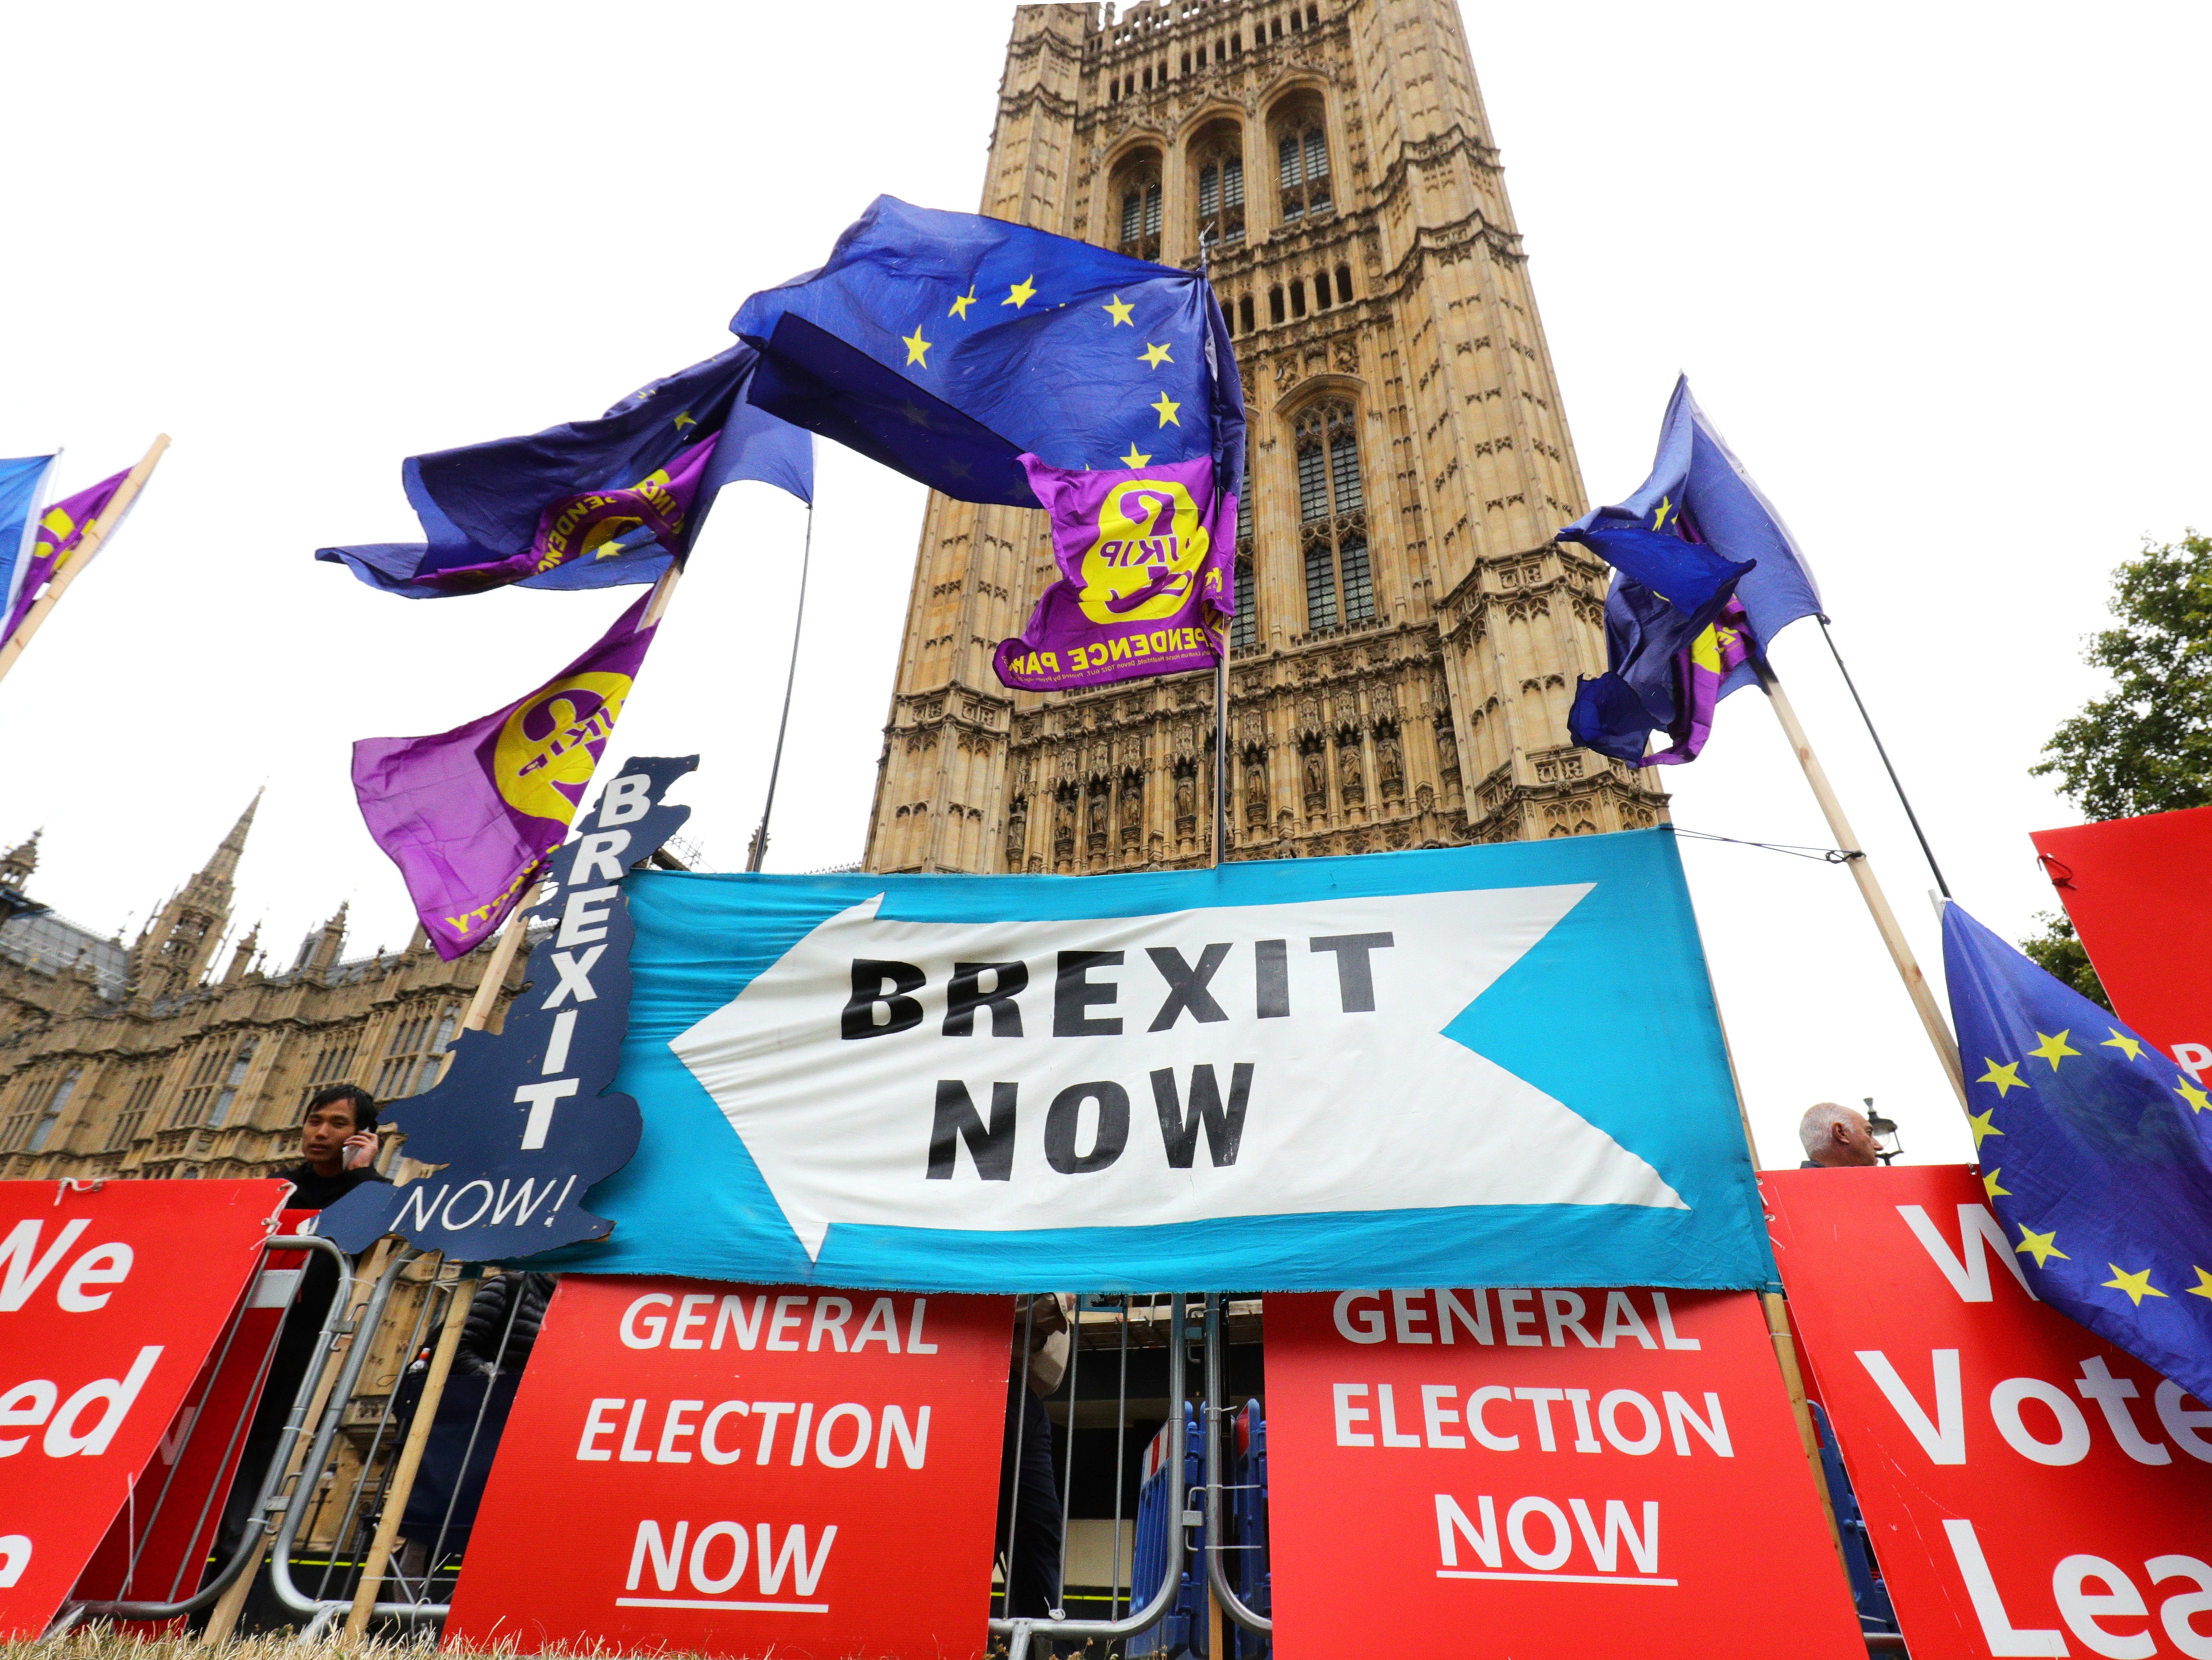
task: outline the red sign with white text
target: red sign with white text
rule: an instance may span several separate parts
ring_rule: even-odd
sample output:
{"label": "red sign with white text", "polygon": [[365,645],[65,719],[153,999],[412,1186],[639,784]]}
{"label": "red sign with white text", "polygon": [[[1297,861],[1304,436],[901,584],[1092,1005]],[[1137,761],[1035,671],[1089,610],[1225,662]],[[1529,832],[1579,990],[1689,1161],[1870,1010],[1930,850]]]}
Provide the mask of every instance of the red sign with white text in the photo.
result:
{"label": "red sign with white text", "polygon": [[1268,1297],[1266,1303],[1271,1543],[1276,1645],[1283,1660],[1369,1652],[1384,1619],[1391,1651],[1505,1660],[1780,1655],[1812,1660],[1864,1660],[1859,1627],[1755,1293],[1635,1291],[1441,1289]]}
{"label": "red sign with white text", "polygon": [[120,1181],[77,1186],[51,1182],[0,1183],[0,1637],[35,1636],[52,1617],[151,1462],[258,1265],[286,1187],[275,1181]]}
{"label": "red sign with white text", "polygon": [[2212,927],[2212,807],[2202,807],[2033,833],[2031,838],[2121,1019],[2200,1078],[2212,1074],[2212,977],[2204,968],[2202,943]]}
{"label": "red sign with white text", "polygon": [[535,1651],[565,1644],[828,1660],[917,1654],[957,1660],[984,1652],[1012,1322],[1011,1298],[849,1293],[568,1275],[549,1308],[491,1474],[445,1632],[449,1641]]}
{"label": "red sign with white text", "polygon": [[1770,1172],[1761,1177],[1791,1310],[1914,1660],[2010,1656],[2212,1657],[2212,1410],[2027,1292],[2017,1256],[1969,1169],[1949,1166]]}
{"label": "red sign with white text", "polygon": [[[251,1290],[191,1386],[132,1496],[113,1522],[70,1594],[74,1601],[175,1602],[197,1590],[214,1545],[281,1327],[304,1274],[305,1251],[266,1251]],[[128,1622],[122,1627],[143,1637],[183,1631],[182,1617],[172,1622]],[[293,1233],[310,1224],[317,1213],[288,1209],[278,1219],[276,1232]],[[245,1477],[257,1482],[263,1472],[257,1468]]]}

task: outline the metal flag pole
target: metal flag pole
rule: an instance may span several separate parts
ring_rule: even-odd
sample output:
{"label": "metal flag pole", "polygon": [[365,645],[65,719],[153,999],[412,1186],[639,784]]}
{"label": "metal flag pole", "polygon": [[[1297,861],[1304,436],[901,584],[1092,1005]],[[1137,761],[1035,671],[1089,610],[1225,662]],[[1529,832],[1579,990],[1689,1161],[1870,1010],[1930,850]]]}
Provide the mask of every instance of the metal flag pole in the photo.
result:
{"label": "metal flag pole", "polygon": [[1217,666],[1215,695],[1214,792],[1214,824],[1212,844],[1212,866],[1217,868],[1224,861],[1227,837],[1228,672],[1228,647],[1224,641],[1222,657]]}
{"label": "metal flag pole", "polygon": [[120,524],[171,441],[167,434],[159,435],[140,461],[132,468],[110,502],[86,530],[76,550],[55,573],[13,635],[0,648],[0,678],[6,676],[72,581],[92,562],[112,528]]}
{"label": "metal flag pole", "polygon": [[770,820],[793,700],[811,562],[811,544],[814,505],[809,500],[802,556],[802,569],[785,694],[763,814],[748,852],[746,871],[756,873],[761,870],[769,842]]}
{"label": "metal flag pole", "polygon": [[1761,686],[1802,765],[1838,847],[1841,850],[1963,1110],[1970,1110],[1957,1045],[1882,890],[1784,690],[1771,667],[1755,657],[1753,661]]}
{"label": "metal flag pole", "polygon": [[1891,781],[1943,898],[1948,899],[1953,897],[1899,777],[1834,640],[1827,618],[1819,616],[1822,634]]}

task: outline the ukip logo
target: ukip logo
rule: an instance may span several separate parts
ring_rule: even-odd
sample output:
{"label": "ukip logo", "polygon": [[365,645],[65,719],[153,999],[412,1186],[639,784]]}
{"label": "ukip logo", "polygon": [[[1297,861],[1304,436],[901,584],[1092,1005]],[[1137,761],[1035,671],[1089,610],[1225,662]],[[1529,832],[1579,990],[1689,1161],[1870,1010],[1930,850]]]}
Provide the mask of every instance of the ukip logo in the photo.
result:
{"label": "ukip logo", "polygon": [[501,798],[517,812],[566,824],[570,822],[631,687],[631,676],[615,672],[582,672],[566,677],[518,705],[507,717],[495,741],[491,769]]}
{"label": "ukip logo", "polygon": [[1100,506],[1097,538],[1082,558],[1080,606],[1086,618],[1097,624],[1159,621],[1180,615],[1189,601],[1195,573],[1205,564],[1211,540],[1188,488],[1169,479],[1139,478],[1112,488]]}

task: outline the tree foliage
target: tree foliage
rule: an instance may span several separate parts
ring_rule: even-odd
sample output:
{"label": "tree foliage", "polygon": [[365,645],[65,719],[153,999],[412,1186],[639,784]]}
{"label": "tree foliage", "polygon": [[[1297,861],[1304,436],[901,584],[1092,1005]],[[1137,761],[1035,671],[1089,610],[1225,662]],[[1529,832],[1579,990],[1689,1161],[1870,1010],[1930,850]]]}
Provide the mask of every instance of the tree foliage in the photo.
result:
{"label": "tree foliage", "polygon": [[2118,625],[2091,635],[2084,660],[2112,674],[2114,689],[2062,724],[2045,748],[2045,760],[2030,769],[2036,775],[2057,775],[2061,790],[2092,819],[2106,819],[2212,804],[2212,538],[2191,532],[2179,544],[2146,544],[2141,557],[2124,562],[2115,575],[2112,609]]}
{"label": "tree foliage", "polygon": [[[2111,609],[2116,625],[2089,636],[2084,660],[2112,675],[2113,689],[2057,727],[2032,775],[2057,777],[2059,789],[2094,821],[2212,805],[2212,538],[2191,531],[2178,544],[2146,544],[2140,556],[2124,562],[2115,573]],[[2044,914],[2044,933],[2022,942],[2021,950],[2046,971],[2108,1009],[2112,1006],[2070,921],[2062,915]]]}

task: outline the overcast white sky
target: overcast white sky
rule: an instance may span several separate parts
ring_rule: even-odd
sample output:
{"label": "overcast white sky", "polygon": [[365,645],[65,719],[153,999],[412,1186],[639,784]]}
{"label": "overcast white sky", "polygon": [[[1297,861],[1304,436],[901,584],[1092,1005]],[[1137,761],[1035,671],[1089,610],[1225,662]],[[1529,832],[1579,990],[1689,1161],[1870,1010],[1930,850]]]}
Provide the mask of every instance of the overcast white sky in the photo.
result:
{"label": "overcast white sky", "polygon": [[[975,205],[1012,6],[988,3],[246,6],[33,7],[10,23],[9,118],[16,229],[0,287],[0,455],[65,447],[64,491],[129,464],[161,429],[176,443],[137,514],[0,689],[8,745],[0,846],[45,827],[36,893],[88,927],[131,927],[205,857],[258,786],[269,790],[240,878],[240,914],[287,964],[301,935],[349,898],[356,952],[408,938],[404,890],[359,824],[345,763],[354,738],[436,731],[499,705],[596,636],[630,596],[507,593],[417,604],[380,596],[310,556],[328,542],[412,539],[400,458],[592,414],[639,383],[714,352],[746,294],[811,266],[878,192],[951,209]],[[2100,618],[2108,572],[2139,543],[2208,523],[2207,63],[2212,10],[2166,0],[2118,7],[1868,3],[1847,9],[1686,0],[1681,4],[1466,5],[1466,18],[1592,499],[1616,500],[1644,477],[1665,394],[1680,368],[1814,555],[1841,637],[1960,899],[2009,935],[2051,903],[2026,832],[2078,817],[2026,771],[2053,726],[2098,689],[2077,648]],[[1917,1157],[1963,1159],[1970,1142],[1844,871],[1742,848],[1684,844],[1717,984],[1765,1162],[1795,1163],[1795,1117],[1812,1100],[1875,1097]],[[738,867],[759,806],[782,678],[802,514],[788,499],[746,485],[724,498],[616,739],[618,752],[704,752],[688,797],[711,866]],[[920,488],[825,444],[815,542],[817,589],[769,868],[811,869],[860,855],[921,508]],[[1925,871],[1811,623],[1784,635],[1775,657],[1932,974],[1941,970]],[[1669,779],[1685,829],[1826,846],[1823,825],[1769,712],[1748,692],[1726,704],[1708,757]]]}

